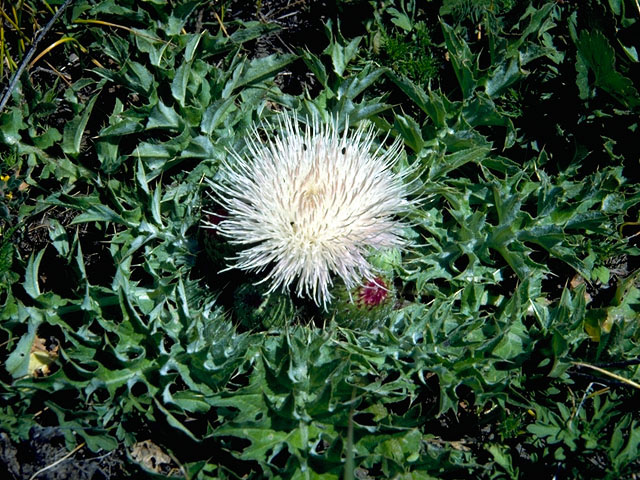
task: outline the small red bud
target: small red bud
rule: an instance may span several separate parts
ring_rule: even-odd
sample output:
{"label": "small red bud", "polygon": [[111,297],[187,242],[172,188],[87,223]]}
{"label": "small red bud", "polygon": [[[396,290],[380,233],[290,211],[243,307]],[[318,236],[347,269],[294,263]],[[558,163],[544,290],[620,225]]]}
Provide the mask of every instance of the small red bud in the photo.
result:
{"label": "small red bud", "polygon": [[371,308],[379,306],[387,300],[389,293],[388,285],[386,283],[381,277],[376,277],[375,279],[369,281],[358,290],[359,304]]}

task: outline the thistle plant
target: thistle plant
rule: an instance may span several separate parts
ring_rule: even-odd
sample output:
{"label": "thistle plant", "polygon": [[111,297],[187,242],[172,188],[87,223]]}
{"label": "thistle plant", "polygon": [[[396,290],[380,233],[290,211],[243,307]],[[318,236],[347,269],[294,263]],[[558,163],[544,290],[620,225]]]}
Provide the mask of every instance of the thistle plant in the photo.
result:
{"label": "thistle plant", "polygon": [[373,280],[367,280],[353,289],[336,288],[336,305],[335,320],[343,327],[355,328],[369,330],[374,326],[385,320],[392,312],[396,303],[396,293],[392,277],[385,272],[378,274]]}
{"label": "thistle plant", "polygon": [[396,173],[392,170],[401,153],[401,141],[397,140],[387,150],[381,145],[374,148],[375,128],[361,126],[357,129],[340,132],[337,118],[323,124],[315,117],[303,127],[290,114],[280,114],[277,124],[263,125],[265,132],[274,128],[278,135],[263,142],[258,128],[254,126],[247,140],[246,156],[231,150],[228,160],[222,164],[218,179],[209,182],[220,205],[228,212],[228,216],[217,224],[205,221],[204,226],[215,229],[239,250],[228,267],[267,274],[258,282],[270,282],[268,293],[280,288],[286,290],[295,282],[296,295],[308,297],[326,309],[331,300],[330,290],[334,276],[340,277],[348,290],[376,278],[376,270],[366,259],[371,252],[380,249],[405,246],[402,217],[411,205],[407,198],[407,171]]}
{"label": "thistle plant", "polygon": [[356,302],[362,308],[375,308],[388,302],[391,297],[388,283],[381,277],[376,277],[375,279],[367,282],[363,285],[359,287],[357,294],[358,294]]}

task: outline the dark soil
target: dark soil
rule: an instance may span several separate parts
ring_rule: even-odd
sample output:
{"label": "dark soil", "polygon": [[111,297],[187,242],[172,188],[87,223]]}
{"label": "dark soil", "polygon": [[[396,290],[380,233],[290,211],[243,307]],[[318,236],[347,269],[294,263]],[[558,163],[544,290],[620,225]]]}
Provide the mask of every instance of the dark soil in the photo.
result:
{"label": "dark soil", "polygon": [[31,479],[37,473],[37,480],[60,480],[64,479],[83,480],[94,480],[124,478],[131,478],[132,472],[132,466],[126,465],[126,457],[122,448],[106,453],[95,454],[84,447],[71,453],[67,451],[62,430],[57,427],[33,427],[30,432],[28,440],[21,442],[13,442],[6,433],[0,432],[0,478],[6,479],[25,480]]}

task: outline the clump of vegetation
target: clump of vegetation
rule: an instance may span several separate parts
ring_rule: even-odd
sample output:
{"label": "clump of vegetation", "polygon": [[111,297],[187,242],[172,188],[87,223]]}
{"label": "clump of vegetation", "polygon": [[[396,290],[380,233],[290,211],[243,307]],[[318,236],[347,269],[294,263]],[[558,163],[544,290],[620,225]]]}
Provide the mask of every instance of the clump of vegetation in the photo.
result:
{"label": "clump of vegetation", "polygon": [[382,64],[387,65],[398,74],[409,78],[419,85],[425,85],[429,80],[437,77],[440,62],[435,55],[435,48],[428,28],[424,21],[419,21],[406,32],[384,33],[381,37],[374,37],[374,41],[380,43],[374,47],[374,53],[377,49]]}
{"label": "clump of vegetation", "polygon": [[[635,3],[621,0],[500,2],[414,1],[341,2],[372,14],[362,24],[345,28],[345,18],[326,18],[326,46],[310,50],[285,42],[288,22],[314,22],[311,13],[289,1],[264,0],[259,8],[278,24],[234,15],[234,2],[185,1],[81,0],[66,10],[35,53],[46,70],[26,69],[0,116],[0,435],[9,476],[27,479],[65,454],[96,472],[118,472],[117,477],[250,478],[517,478],[534,469],[550,477],[631,478],[639,468],[640,420],[637,414],[640,292],[638,279],[640,180],[637,173],[638,68]],[[371,274],[357,285],[344,285],[334,271],[324,284],[334,301],[322,306],[290,289],[258,284],[274,266],[225,270],[239,252],[265,239],[238,245],[218,227],[229,214],[229,203],[210,195],[210,183],[225,185],[227,174],[252,152],[247,140],[280,142],[275,126],[256,132],[253,127],[284,112],[302,121],[334,122],[335,131],[370,127],[367,149],[400,148],[390,171],[406,177],[411,207],[401,212],[398,249],[362,250]],[[5,75],[15,71],[27,49],[18,50],[24,17],[17,30],[3,14]],[[33,15],[42,26],[61,3],[42,9],[25,0],[6,16]],[[32,463],[11,462],[10,454],[41,447],[45,438],[52,454]],[[290,86],[289,78],[304,78],[305,91]]]}
{"label": "clump of vegetation", "polygon": [[471,21],[473,25],[486,22],[486,25],[495,25],[501,17],[509,13],[515,7],[517,2],[513,0],[443,0],[440,12],[441,14],[449,16],[457,22]]}
{"label": "clump of vegetation", "polygon": [[370,52],[365,52],[366,61],[372,61],[389,68],[399,75],[405,76],[420,86],[425,85],[430,81],[438,79],[438,75],[441,70],[444,53],[433,39],[433,32],[434,24],[427,23],[428,13],[418,6],[416,2],[408,2],[408,5],[395,5],[394,2],[387,1],[383,2],[374,2],[373,16],[365,22],[369,37]]}

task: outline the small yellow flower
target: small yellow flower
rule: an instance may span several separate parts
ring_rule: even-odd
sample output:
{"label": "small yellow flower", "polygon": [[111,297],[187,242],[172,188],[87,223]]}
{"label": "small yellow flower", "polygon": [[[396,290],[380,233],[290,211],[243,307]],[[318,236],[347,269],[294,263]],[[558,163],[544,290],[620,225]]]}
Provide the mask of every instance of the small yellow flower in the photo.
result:
{"label": "small yellow flower", "polygon": [[0,176],[0,180],[4,182],[8,182],[8,181],[10,178],[10,176],[5,174]]}
{"label": "small yellow flower", "polygon": [[8,192],[6,195],[6,197],[8,200],[12,200],[13,196],[13,193],[12,192]]}

